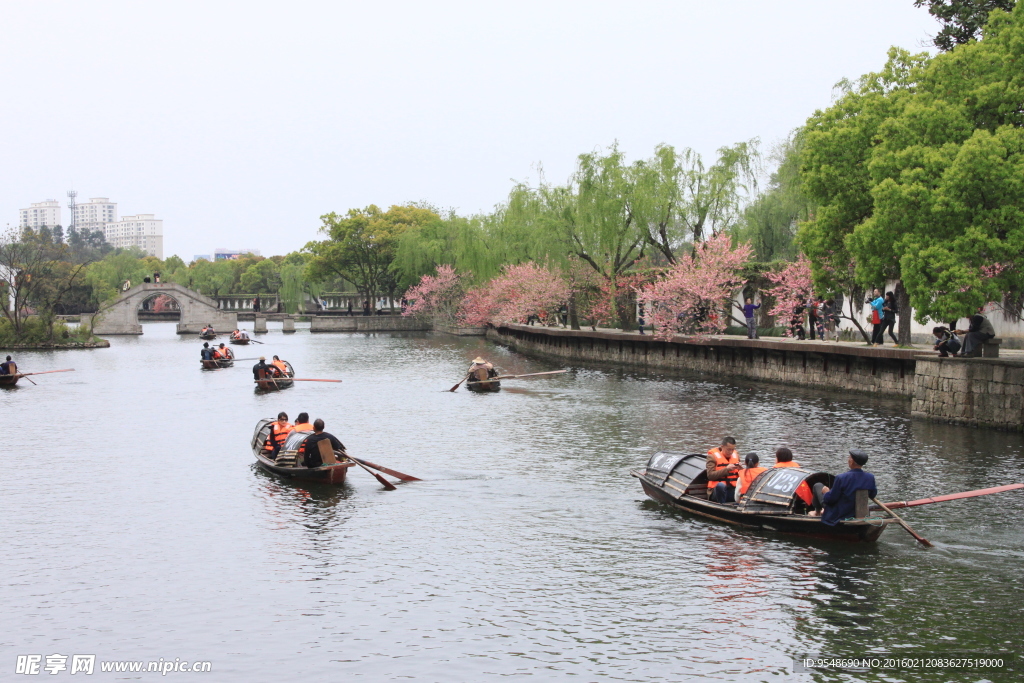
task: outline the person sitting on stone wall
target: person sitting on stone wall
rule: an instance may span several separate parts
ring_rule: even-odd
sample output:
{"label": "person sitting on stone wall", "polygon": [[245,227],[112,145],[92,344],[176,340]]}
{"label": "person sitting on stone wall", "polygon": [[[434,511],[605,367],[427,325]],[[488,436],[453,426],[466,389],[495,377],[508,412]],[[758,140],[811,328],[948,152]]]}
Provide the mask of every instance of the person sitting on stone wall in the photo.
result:
{"label": "person sitting on stone wall", "polygon": [[961,357],[977,357],[981,356],[982,347],[985,342],[995,337],[995,331],[993,325],[983,313],[985,308],[983,305],[971,319],[967,330],[956,330],[957,333],[965,335]]}

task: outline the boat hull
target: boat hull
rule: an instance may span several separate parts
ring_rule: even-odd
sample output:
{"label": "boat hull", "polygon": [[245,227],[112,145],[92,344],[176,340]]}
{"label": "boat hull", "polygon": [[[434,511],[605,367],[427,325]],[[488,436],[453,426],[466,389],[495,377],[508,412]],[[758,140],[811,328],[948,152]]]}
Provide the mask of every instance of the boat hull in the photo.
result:
{"label": "boat hull", "polygon": [[248,345],[251,340],[249,339],[232,339],[231,338],[230,343],[234,345]]}
{"label": "boat hull", "polygon": [[345,482],[348,469],[355,464],[348,462],[314,468],[298,467],[282,467],[277,465],[271,460],[260,454],[255,454],[259,467],[265,471],[283,478],[299,481],[337,485]]}
{"label": "boat hull", "polygon": [[791,513],[756,513],[740,511],[735,505],[723,505],[692,495],[677,496],[667,491],[640,471],[634,471],[630,473],[639,479],[644,491],[652,500],[706,518],[742,527],[789,534],[818,539],[858,542],[875,542],[892,520],[884,519],[846,520],[834,526],[824,525],[818,517]]}
{"label": "boat hull", "polygon": [[201,362],[204,369],[213,369],[231,367],[233,366],[233,359],[228,359],[224,360],[202,360]]}
{"label": "boat hull", "polygon": [[501,387],[500,381],[494,381],[490,382],[479,382],[467,383],[466,387],[468,390],[480,393],[493,392],[499,391]]}
{"label": "boat hull", "polygon": [[261,392],[278,391],[292,386],[293,382],[289,378],[294,377],[295,373],[294,369],[289,362],[284,361],[288,369],[287,375],[283,377],[271,378],[261,370],[261,377],[256,381],[256,391]]}
{"label": "boat hull", "polygon": [[20,378],[20,375],[16,374],[12,375],[0,375],[0,386],[15,386]]}

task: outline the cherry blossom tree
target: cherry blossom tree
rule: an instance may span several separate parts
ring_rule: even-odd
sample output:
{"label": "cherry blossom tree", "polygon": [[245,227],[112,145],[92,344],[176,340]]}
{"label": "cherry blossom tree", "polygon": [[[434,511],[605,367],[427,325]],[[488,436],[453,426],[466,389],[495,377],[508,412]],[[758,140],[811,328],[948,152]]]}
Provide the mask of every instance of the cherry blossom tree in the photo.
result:
{"label": "cherry blossom tree", "polygon": [[726,311],[734,291],[743,284],[741,269],[751,256],[751,247],[746,242],[734,248],[728,235],[722,234],[698,244],[690,258],[681,259],[665,273],[663,278],[642,288],[638,293],[638,302],[644,306],[647,320],[655,325],[656,336],[664,339],[680,333],[702,335],[720,333],[725,329],[728,317]]}
{"label": "cherry blossom tree", "polygon": [[[805,306],[813,294],[813,275],[810,262],[805,255],[800,254],[797,261],[790,263],[780,271],[774,273],[769,272],[764,275],[774,285],[767,290],[766,294],[774,299],[774,305],[768,313],[784,323],[789,323],[794,317],[797,309]],[[784,336],[793,336],[793,325],[788,325]]]}
{"label": "cherry blossom tree", "polygon": [[501,273],[483,286],[467,292],[461,311],[462,321],[469,325],[525,323],[531,315],[536,315],[543,320],[568,301],[569,289],[568,284],[564,278],[548,269],[532,262],[505,266]]}
{"label": "cherry blossom tree", "polygon": [[459,274],[451,265],[441,265],[436,268],[436,275],[424,275],[418,284],[410,288],[403,296],[411,302],[403,315],[432,319],[436,324],[453,325],[458,322],[460,310],[465,296],[465,284],[468,274]]}

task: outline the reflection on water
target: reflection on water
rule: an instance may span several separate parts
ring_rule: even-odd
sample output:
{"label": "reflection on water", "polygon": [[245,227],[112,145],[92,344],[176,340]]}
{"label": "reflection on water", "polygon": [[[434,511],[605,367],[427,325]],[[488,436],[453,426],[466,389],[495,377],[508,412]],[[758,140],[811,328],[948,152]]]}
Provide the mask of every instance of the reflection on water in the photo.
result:
{"label": "reflection on water", "polygon": [[[446,392],[477,354],[516,374],[557,369],[483,341],[425,334],[260,335],[266,346],[242,356],[281,354],[305,377],[342,378],[343,384],[298,383],[289,391],[254,395],[248,360],[228,369],[201,372],[196,339],[178,339],[171,324],[150,324],[140,339],[113,339],[110,350],[20,354],[26,371],[76,367],[78,372],[45,376],[36,385],[0,392],[7,438],[0,492],[3,585],[0,639],[9,666],[17,653],[94,653],[102,659],[197,659],[213,661],[216,680],[369,680],[475,681],[520,676],[541,680],[677,681],[700,675],[717,680],[841,680],[837,676],[792,672],[791,658],[811,654],[849,655],[892,649],[935,652],[1015,650],[1022,628],[1023,494],[1013,493],[906,510],[905,517],[937,547],[927,551],[892,526],[875,546],[851,546],[741,530],[675,512],[647,500],[629,472],[659,448],[702,452],[728,434],[763,457],[787,444],[806,467],[838,471],[853,445],[869,449],[882,498],[894,501],[1024,480],[1021,435],[910,421],[906,402],[712,379],[585,367],[551,378],[505,382],[501,393]],[[358,469],[341,488],[282,481],[255,468],[248,443],[254,423],[281,410],[321,417],[352,453],[425,479],[389,493]],[[984,676],[930,673],[902,680],[979,680]],[[985,673],[987,680],[1015,680],[1014,674]],[[858,673],[842,680],[878,680]]]}

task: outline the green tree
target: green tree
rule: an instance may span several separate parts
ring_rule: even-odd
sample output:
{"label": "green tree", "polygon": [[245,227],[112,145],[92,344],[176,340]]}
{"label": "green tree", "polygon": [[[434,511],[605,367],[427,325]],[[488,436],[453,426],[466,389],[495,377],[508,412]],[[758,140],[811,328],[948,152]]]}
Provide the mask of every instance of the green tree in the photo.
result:
{"label": "green tree", "polygon": [[143,260],[146,253],[136,248],[118,250],[89,265],[85,274],[85,281],[92,290],[92,300],[94,305],[98,306],[120,295],[123,283],[130,280],[133,285],[142,283],[144,278],[152,275],[152,264]]}
{"label": "green tree", "polygon": [[979,38],[991,11],[997,9],[1008,11],[1012,10],[1016,4],[1016,0],[914,0],[914,7],[921,7],[927,5],[929,13],[942,23],[943,27],[934,39],[934,43],[940,50],[951,51],[957,46]]}
{"label": "green tree", "polygon": [[277,293],[281,285],[280,267],[273,259],[262,259],[246,268],[241,274],[239,280],[239,288],[246,293]]}
{"label": "green tree", "polygon": [[[817,289],[852,296],[856,285],[882,287],[886,280],[901,278],[898,256],[892,249],[892,244],[853,236],[854,231],[872,217],[874,209],[873,189],[875,182],[869,167],[872,151],[878,143],[878,132],[884,122],[900,113],[913,95],[915,85],[928,61],[927,54],[913,55],[898,48],[890,48],[888,61],[882,71],[865,75],[855,83],[841,82],[844,93],[832,107],[815,113],[804,128],[804,145],[800,158],[804,191],[817,206],[812,218],[799,226],[797,238],[800,248],[810,259]],[[901,286],[900,343],[909,343],[909,304]],[[851,279],[850,263],[857,265]]]}
{"label": "green tree", "polygon": [[342,278],[354,284],[362,295],[372,299],[382,294],[393,298],[398,287],[398,274],[393,267],[400,238],[407,230],[441,219],[433,210],[412,205],[393,206],[386,212],[373,204],[363,209],[351,209],[343,216],[333,213],[323,215],[321,231],[327,234],[330,239],[306,244],[306,249],[312,256],[307,266],[306,279],[316,282]]}

